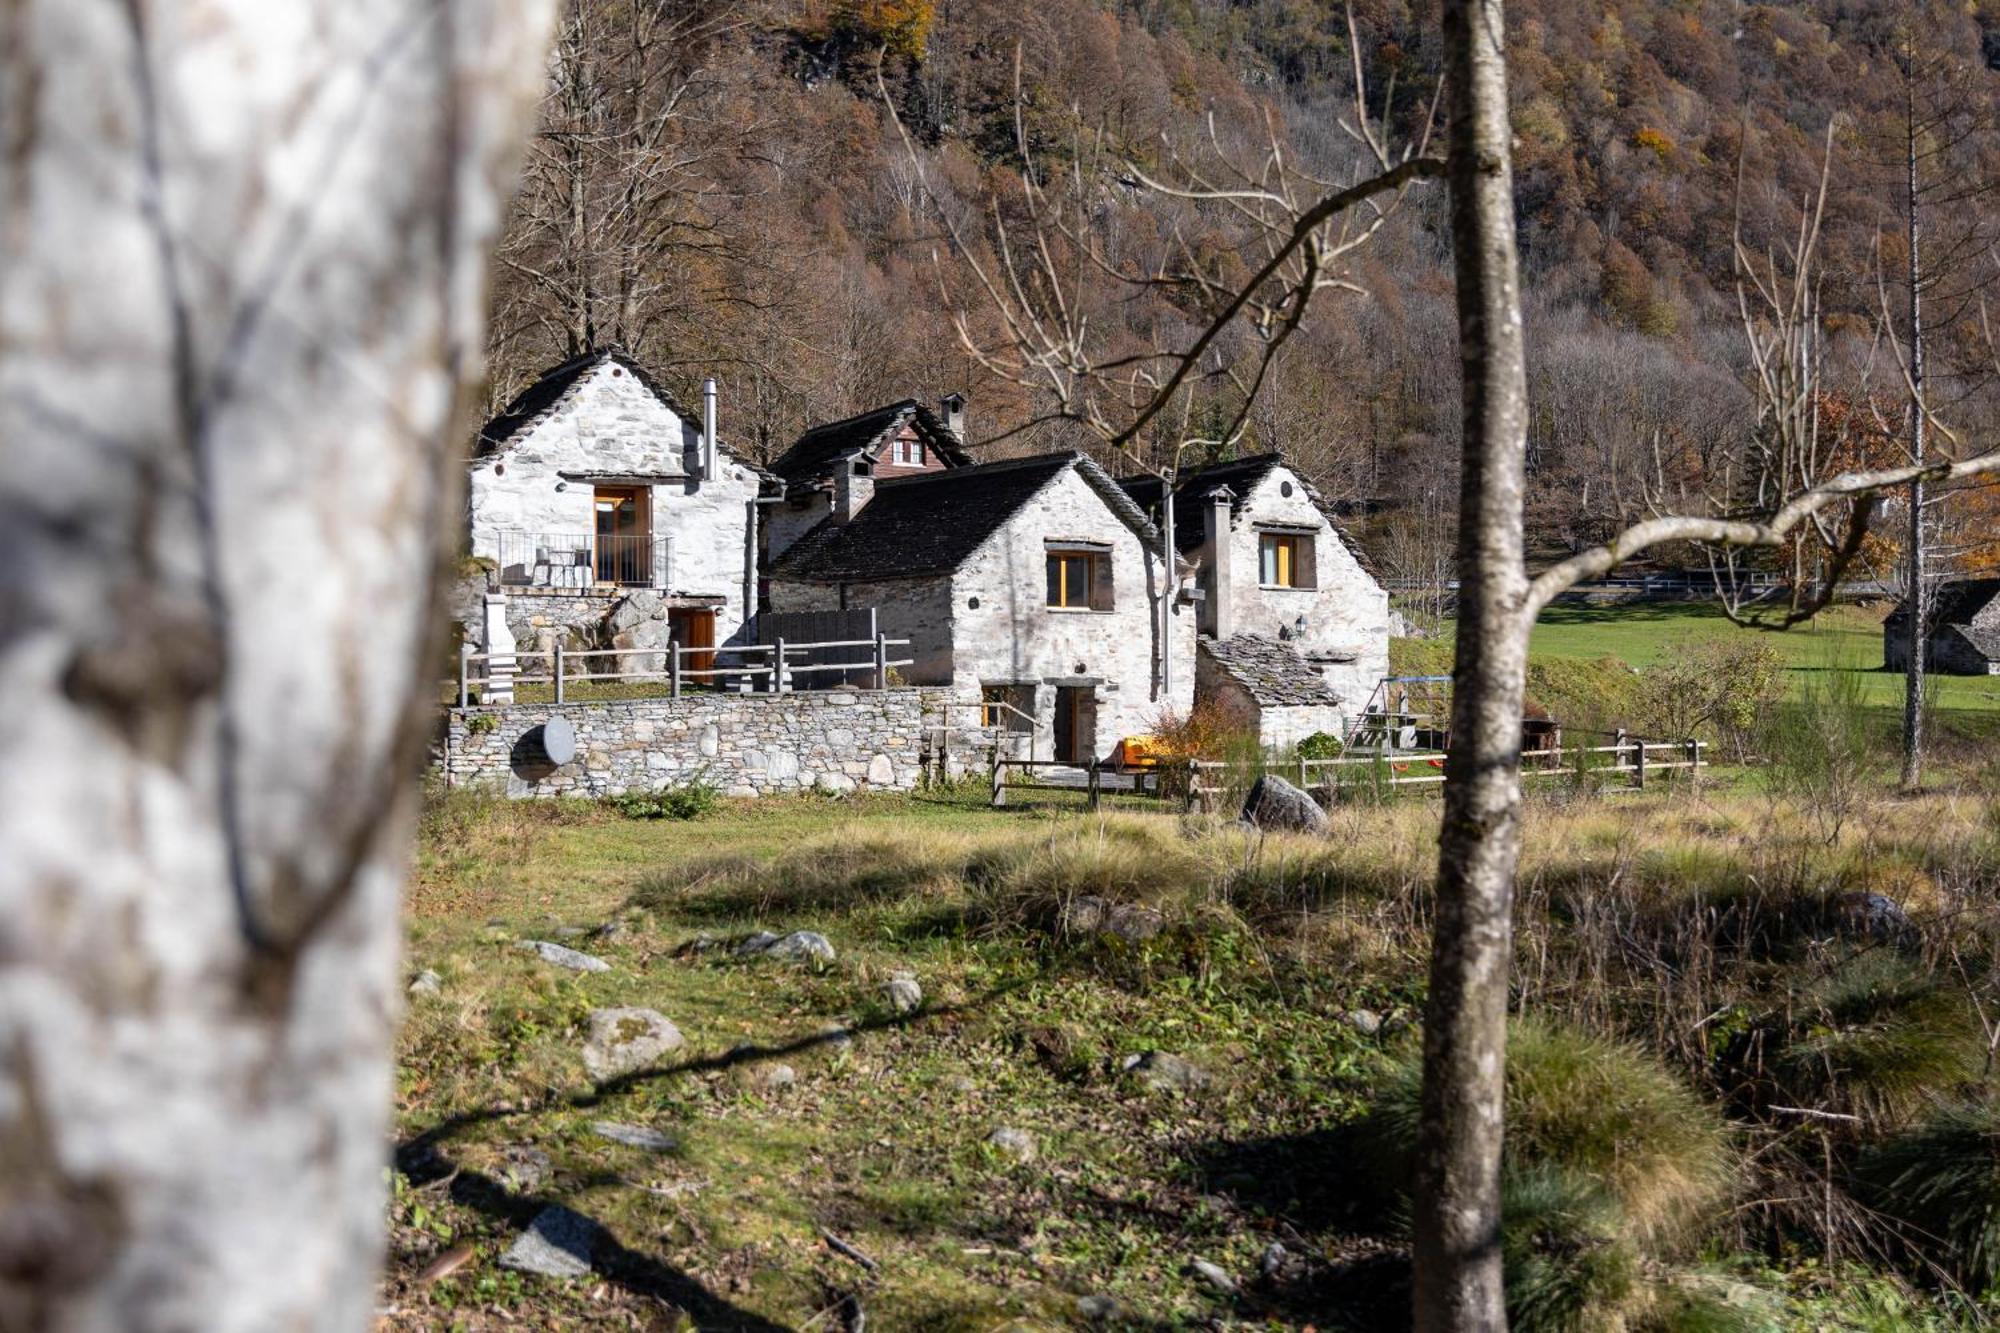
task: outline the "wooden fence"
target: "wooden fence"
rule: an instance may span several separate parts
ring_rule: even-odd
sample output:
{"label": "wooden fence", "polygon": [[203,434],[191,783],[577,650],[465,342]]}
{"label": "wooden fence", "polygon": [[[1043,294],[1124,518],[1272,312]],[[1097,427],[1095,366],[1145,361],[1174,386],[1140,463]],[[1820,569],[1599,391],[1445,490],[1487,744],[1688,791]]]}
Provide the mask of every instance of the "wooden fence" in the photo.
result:
{"label": "wooden fence", "polygon": [[[768,692],[792,693],[796,676],[838,672],[843,683],[835,688],[852,688],[845,673],[868,673],[863,688],[886,689],[890,669],[911,665],[914,659],[890,657],[891,649],[909,647],[908,639],[891,639],[879,633],[872,638],[800,643],[775,642],[714,647],[684,647],[675,640],[660,648],[530,651],[496,654],[473,652],[469,644],[461,654],[456,689],[457,707],[469,707],[476,691],[484,704],[497,692],[510,696],[515,685],[552,685],[555,704],[564,703],[567,686],[582,682],[665,682],[669,697],[678,697],[689,684],[720,688],[733,681]],[[864,661],[824,661],[825,650],[845,650],[858,658],[868,649]],[[540,670],[520,670],[527,663],[540,663]],[[724,658],[737,660],[739,665],[720,665]],[[638,669],[621,669],[638,658]],[[593,669],[608,660],[609,670]]]}

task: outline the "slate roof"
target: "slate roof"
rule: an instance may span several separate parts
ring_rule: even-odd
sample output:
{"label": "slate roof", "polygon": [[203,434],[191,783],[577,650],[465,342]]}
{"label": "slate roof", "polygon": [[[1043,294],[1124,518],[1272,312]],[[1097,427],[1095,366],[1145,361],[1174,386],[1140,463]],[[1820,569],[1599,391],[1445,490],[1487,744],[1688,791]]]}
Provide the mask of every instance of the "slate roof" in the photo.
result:
{"label": "slate roof", "polygon": [[[513,440],[557,413],[571,398],[590,373],[608,361],[624,368],[665,407],[698,432],[702,421],[663,388],[642,365],[618,348],[607,348],[582,354],[548,370],[513,398],[506,408],[483,426],[476,437],[474,457],[484,457],[505,448]],[[717,449],[735,462],[764,476],[769,473],[719,439]]]}
{"label": "slate roof", "polygon": [[913,421],[924,441],[952,467],[964,467],[972,461],[955,435],[926,405],[907,399],[835,422],[820,424],[803,433],[769,468],[794,488],[813,486],[828,477],[839,463],[869,451]]}
{"label": "slate roof", "polygon": [[1962,636],[1989,662],[2000,661],[2000,629],[1985,628],[1961,624],[1953,627]]}
{"label": "slate roof", "polygon": [[[2000,578],[1950,580],[1940,585],[1933,593],[1930,622],[1932,626],[1966,625],[1970,623],[2000,595]],[[1885,619],[1885,629],[1895,631],[1907,623],[1907,609],[1900,606]]]}
{"label": "slate roof", "polygon": [[1074,467],[1120,520],[1152,548],[1159,545],[1160,534],[1102,469],[1079,453],[1065,452],[956,468],[876,482],[872,497],[847,524],[825,518],[784,552],[772,567],[772,577],[802,582],[857,582],[938,575],[953,571],[1060,474]]}
{"label": "slate roof", "polygon": [[1246,689],[1260,706],[1339,705],[1340,697],[1327,686],[1319,670],[1312,666],[1288,643],[1261,635],[1237,634],[1225,640],[1201,639],[1198,648],[1222,671]]}
{"label": "slate roof", "polygon": [[[1206,494],[1222,484],[1235,494],[1231,504],[1232,517],[1240,514],[1252,490],[1285,461],[1281,454],[1274,452],[1210,465],[1183,475],[1175,486],[1176,548],[1185,554],[1198,550],[1206,537],[1201,512]],[[1141,475],[1121,478],[1118,483],[1149,516],[1156,516],[1165,486],[1158,477]],[[1319,496],[1307,485],[1307,494],[1317,505]]]}

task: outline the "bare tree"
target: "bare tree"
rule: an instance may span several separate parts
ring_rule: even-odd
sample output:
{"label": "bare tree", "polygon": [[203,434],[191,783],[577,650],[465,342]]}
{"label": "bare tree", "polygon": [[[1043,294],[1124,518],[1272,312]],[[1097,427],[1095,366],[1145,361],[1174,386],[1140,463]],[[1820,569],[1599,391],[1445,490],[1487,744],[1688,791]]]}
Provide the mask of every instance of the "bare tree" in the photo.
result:
{"label": "bare tree", "polygon": [[0,1273],[0,1324],[10,1328],[358,1328],[368,1322],[382,1237],[398,922],[415,778],[430,717],[444,545],[457,511],[458,386],[480,373],[486,261],[539,89],[548,0],[26,1],[0,15],[0,132],[10,149],[0,176],[0,427],[9,465],[0,476],[0,690],[11,711],[0,787]]}

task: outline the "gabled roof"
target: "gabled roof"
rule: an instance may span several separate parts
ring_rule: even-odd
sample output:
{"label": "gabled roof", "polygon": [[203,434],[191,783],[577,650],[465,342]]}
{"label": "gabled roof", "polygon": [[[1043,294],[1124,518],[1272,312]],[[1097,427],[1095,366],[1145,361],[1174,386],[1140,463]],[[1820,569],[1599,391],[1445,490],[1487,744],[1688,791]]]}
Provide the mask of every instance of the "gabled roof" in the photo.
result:
{"label": "gabled roof", "polygon": [[1338,705],[1342,699],[1327,686],[1319,670],[1309,663],[1288,643],[1261,635],[1239,634],[1224,640],[1201,639],[1198,648],[1223,672],[1244,688],[1260,706],[1291,706]]}
{"label": "gabled roof", "polygon": [[[624,369],[661,404],[676,415],[687,426],[698,431],[701,421],[663,388],[644,367],[620,349],[607,348],[581,354],[545,372],[511,400],[505,409],[482,427],[476,439],[474,457],[485,457],[506,447],[517,438],[554,415],[570,402],[576,391],[599,366],[612,362]],[[716,447],[734,462],[767,476],[761,468],[720,439]]]}
{"label": "gabled roof", "polygon": [[[2000,578],[1949,580],[1934,590],[1930,611],[1931,627],[1968,624],[2000,595]],[[1907,623],[1907,607],[1899,605],[1885,620],[1885,628],[1897,628]]]}
{"label": "gabled roof", "polygon": [[1983,628],[1965,624],[1958,624],[1949,628],[1963,638],[1989,663],[2000,661],[2000,629]]}
{"label": "gabled roof", "polygon": [[1104,501],[1113,514],[1153,549],[1158,547],[1160,535],[1104,471],[1082,454],[1065,452],[949,469],[877,482],[866,505],[844,525],[829,516],[781,554],[772,569],[773,577],[803,582],[855,582],[945,574],[955,570],[1059,475],[1072,468]]}
{"label": "gabled roof", "polygon": [[[1176,548],[1185,554],[1197,550],[1206,538],[1199,510],[1207,494],[1220,485],[1232,490],[1231,516],[1239,515],[1251,492],[1278,466],[1289,466],[1281,454],[1273,452],[1214,464],[1180,476],[1174,489],[1176,517]],[[1149,516],[1157,514],[1165,486],[1157,476],[1138,475],[1119,479],[1119,484]],[[1318,506],[1319,496],[1300,478],[1309,498]]]}
{"label": "gabled roof", "polygon": [[913,422],[920,436],[952,467],[964,467],[972,461],[955,434],[928,408],[914,400],[906,399],[838,421],[816,425],[804,433],[769,468],[793,487],[808,487],[826,479],[840,464],[871,450]]}

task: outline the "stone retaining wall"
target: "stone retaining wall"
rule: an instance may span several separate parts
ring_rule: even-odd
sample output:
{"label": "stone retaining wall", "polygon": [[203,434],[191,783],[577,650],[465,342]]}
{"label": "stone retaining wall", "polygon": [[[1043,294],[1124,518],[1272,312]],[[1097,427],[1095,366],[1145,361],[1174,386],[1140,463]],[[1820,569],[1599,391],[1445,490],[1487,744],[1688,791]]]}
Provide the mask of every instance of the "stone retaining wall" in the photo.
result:
{"label": "stone retaining wall", "polygon": [[[450,709],[432,764],[448,785],[502,787],[509,795],[607,795],[705,781],[736,797],[793,791],[910,790],[918,784],[928,741],[947,720],[948,689],[898,688],[889,690],[819,691],[783,694],[686,694],[682,698]],[[561,766],[552,763],[542,744],[542,725],[559,712],[576,730],[576,757]]]}

